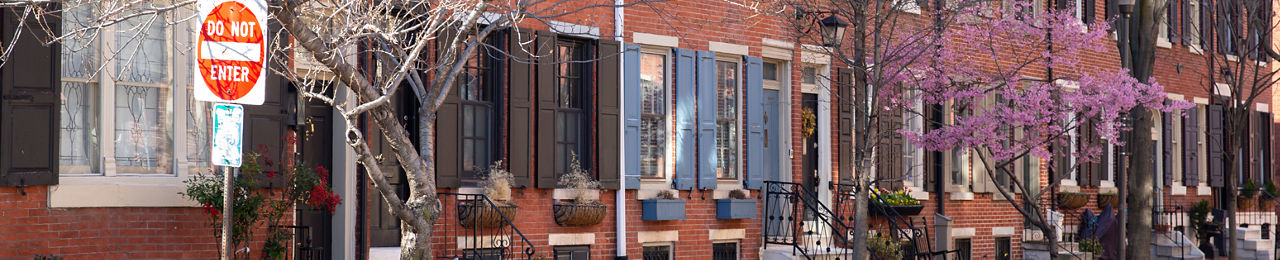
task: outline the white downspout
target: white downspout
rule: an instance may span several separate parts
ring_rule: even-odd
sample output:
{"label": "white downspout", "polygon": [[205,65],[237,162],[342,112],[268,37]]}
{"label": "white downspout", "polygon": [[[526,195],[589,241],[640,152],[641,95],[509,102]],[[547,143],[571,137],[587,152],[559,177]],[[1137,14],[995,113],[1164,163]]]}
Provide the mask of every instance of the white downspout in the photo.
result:
{"label": "white downspout", "polygon": [[[626,203],[625,164],[619,164],[620,169],[619,173],[623,176],[618,176],[622,182],[620,186],[616,191],[616,231],[617,238],[616,255],[618,259],[625,259],[627,254]],[[623,35],[624,22],[623,5],[625,4],[623,0],[614,0],[614,38],[621,43],[624,42]],[[625,71],[624,67],[626,63],[624,54],[619,56],[619,86],[625,94],[625,81],[626,75],[622,75]],[[624,122],[619,122],[619,136],[625,135],[625,127]],[[619,162],[625,162],[625,153],[619,153]],[[625,151],[632,148],[626,146],[626,142],[622,142],[620,146]],[[623,95],[619,95],[620,103],[624,102]]]}

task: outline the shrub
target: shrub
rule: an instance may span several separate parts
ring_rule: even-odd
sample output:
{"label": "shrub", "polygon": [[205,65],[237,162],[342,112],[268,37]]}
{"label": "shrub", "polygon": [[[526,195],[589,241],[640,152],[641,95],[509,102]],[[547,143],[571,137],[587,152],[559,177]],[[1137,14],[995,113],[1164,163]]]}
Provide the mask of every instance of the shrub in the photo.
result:
{"label": "shrub", "polygon": [[747,191],[740,189],[737,189],[730,191],[728,195],[730,199],[749,199],[749,194]]}
{"label": "shrub", "polygon": [[1088,252],[1095,256],[1095,257],[1099,256],[1104,252],[1104,248],[1099,240],[1091,238],[1086,238],[1079,241],[1079,247],[1080,251],[1084,252]]}
{"label": "shrub", "polygon": [[1250,198],[1256,196],[1258,189],[1257,185],[1250,180],[1245,180],[1244,184],[1239,194],[1240,196]]}

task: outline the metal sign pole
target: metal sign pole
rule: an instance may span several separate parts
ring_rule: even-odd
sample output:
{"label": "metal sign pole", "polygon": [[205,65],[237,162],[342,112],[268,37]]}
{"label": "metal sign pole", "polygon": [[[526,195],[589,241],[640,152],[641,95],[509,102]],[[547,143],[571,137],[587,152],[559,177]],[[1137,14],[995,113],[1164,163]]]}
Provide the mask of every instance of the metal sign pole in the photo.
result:
{"label": "metal sign pole", "polygon": [[225,260],[233,259],[232,230],[231,219],[233,207],[233,190],[235,186],[233,179],[234,177],[233,169],[235,168],[224,166],[223,168],[224,182],[224,202],[222,216],[222,240],[224,253],[223,255]]}

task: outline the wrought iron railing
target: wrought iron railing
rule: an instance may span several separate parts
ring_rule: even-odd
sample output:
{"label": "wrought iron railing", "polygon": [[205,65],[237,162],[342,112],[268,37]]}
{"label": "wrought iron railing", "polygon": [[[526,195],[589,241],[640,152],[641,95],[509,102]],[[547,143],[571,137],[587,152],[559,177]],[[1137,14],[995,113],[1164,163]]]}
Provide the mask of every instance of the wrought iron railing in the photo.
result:
{"label": "wrought iron railing", "polygon": [[855,250],[850,247],[852,241],[847,235],[853,228],[835,217],[833,212],[819,200],[815,190],[809,190],[799,183],[766,181],[764,229],[766,244],[790,246],[795,255],[808,259],[820,258],[827,259],[849,259]]}
{"label": "wrought iron railing", "polygon": [[438,193],[443,213],[435,224],[436,234],[440,234],[433,243],[437,258],[450,259],[533,259],[536,251],[534,245],[513,225],[511,220],[518,211],[515,205],[497,204],[484,195],[478,194]]}
{"label": "wrought iron railing", "polygon": [[[900,249],[903,259],[928,259],[935,255],[941,255],[947,252],[932,252],[932,245],[928,238],[928,230],[924,228],[918,228],[916,224],[926,225],[926,220],[922,217],[917,223],[915,219],[903,215],[893,208],[885,205],[890,205],[884,198],[886,194],[882,194],[874,189],[869,189],[867,210],[871,229],[875,230],[877,234],[887,234],[896,241],[901,241]],[[833,183],[829,185],[835,194],[834,202],[835,212],[838,219],[852,226],[856,206],[855,199],[856,186],[848,184],[839,184]]]}

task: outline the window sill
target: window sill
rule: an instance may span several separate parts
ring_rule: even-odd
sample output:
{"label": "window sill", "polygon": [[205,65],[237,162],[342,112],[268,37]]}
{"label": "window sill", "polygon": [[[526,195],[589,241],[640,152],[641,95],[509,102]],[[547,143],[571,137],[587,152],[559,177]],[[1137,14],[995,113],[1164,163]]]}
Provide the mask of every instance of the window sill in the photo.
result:
{"label": "window sill", "polygon": [[[1188,51],[1193,54],[1197,55],[1201,55],[1203,54],[1203,50],[1198,47],[1194,46],[1189,46]],[[1196,45],[1198,45],[1197,43]]]}
{"label": "window sill", "polygon": [[1064,179],[1060,181],[1059,190],[1061,192],[1078,192],[1080,191],[1080,187],[1078,185],[1076,181],[1068,179]]}
{"label": "window sill", "polygon": [[182,179],[174,176],[158,177],[137,177],[133,176],[125,177],[63,177],[59,178],[60,184],[50,187],[49,198],[49,208],[120,207],[195,207],[200,206],[196,202],[185,198],[178,193],[186,191],[186,184],[182,183]]}
{"label": "window sill", "polygon": [[974,193],[970,192],[951,192],[949,196],[949,199],[953,201],[970,201],[974,200]]}
{"label": "window sill", "polygon": [[1171,184],[1171,189],[1170,191],[1171,195],[1186,195],[1187,191],[1187,188],[1180,182],[1176,182],[1176,181]]}
{"label": "window sill", "polygon": [[930,199],[930,193],[924,191],[918,190],[918,188],[914,189],[908,193],[912,198],[913,198],[920,201],[926,201]]}
{"label": "window sill", "polygon": [[1197,188],[1197,195],[1201,196],[1205,196],[1212,195],[1212,189],[1204,184],[1205,183],[1201,183]]}
{"label": "window sill", "polygon": [[[569,200],[574,199],[576,193],[578,193],[580,189],[557,188],[553,190],[553,200]],[[585,190],[586,199],[591,200],[599,200],[600,194],[599,190]]]}
{"label": "window sill", "polygon": [[1168,37],[1162,37],[1162,39],[1158,40],[1157,41],[1156,46],[1160,48],[1164,48],[1167,49],[1172,48],[1172,43],[1166,40],[1163,39]]}

